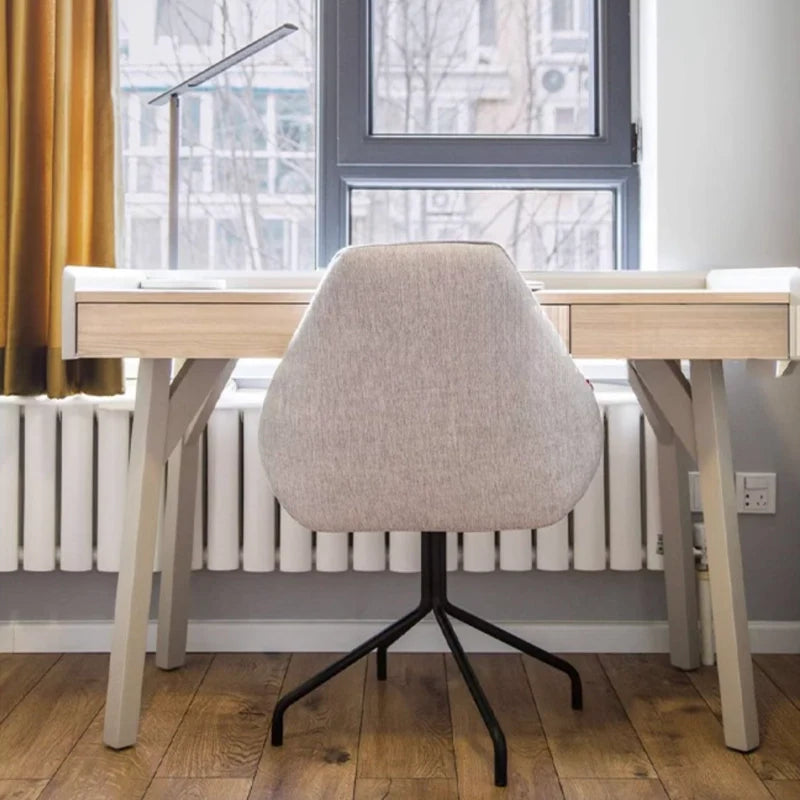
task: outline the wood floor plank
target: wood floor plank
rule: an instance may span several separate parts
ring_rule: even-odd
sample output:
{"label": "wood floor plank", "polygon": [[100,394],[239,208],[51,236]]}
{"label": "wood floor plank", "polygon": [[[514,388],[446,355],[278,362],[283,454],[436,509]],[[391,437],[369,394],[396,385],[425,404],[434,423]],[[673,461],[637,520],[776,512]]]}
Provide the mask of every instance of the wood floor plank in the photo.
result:
{"label": "wood floor plank", "polygon": [[66,654],[60,659],[13,710],[0,725],[0,778],[43,779],[51,778],[102,706],[105,696],[108,656],[103,654]]}
{"label": "wood floor plank", "polygon": [[374,655],[370,657],[365,692],[357,775],[366,778],[455,778],[455,773],[444,661],[442,654],[420,654],[390,653],[388,660],[388,681],[377,681]]}
{"label": "wood floor plank", "polygon": [[760,654],[754,656],[754,661],[795,705],[800,709],[800,655],[790,654]]}
{"label": "wood floor plank", "polygon": [[251,780],[246,778],[155,778],[147,791],[144,800],[247,800],[251,785]]}
{"label": "wood floor plank", "polygon": [[700,798],[704,800],[760,800],[770,796],[743,755],[725,748],[720,724],[684,673],[670,666],[666,655],[616,655],[601,655],[601,662],[648,754],[669,797],[673,800]]}
{"label": "wood floor plank", "polygon": [[660,781],[656,779],[566,779],[562,780],[562,787],[564,792],[565,800],[669,800]]}
{"label": "wood floor plank", "polygon": [[175,735],[157,772],[157,777],[250,778],[254,776],[266,737],[271,714],[281,686],[289,659],[288,654],[269,654],[227,653],[215,657]]}
{"label": "wood floor plank", "polygon": [[[287,710],[284,722],[284,744],[276,749],[266,742],[249,800],[291,800],[301,795],[309,800],[345,800],[353,797],[363,700],[366,660],[361,660]],[[337,655],[301,653],[292,655],[282,691],[290,690],[311,677],[334,661]]]}
{"label": "wood floor plank", "polygon": [[[762,780],[800,779],[800,711],[756,664],[754,674],[761,741],[759,749],[745,755],[752,767]],[[721,720],[721,706],[717,673],[714,667],[705,667],[689,674],[690,679],[717,718]]]}
{"label": "wood floor plank", "polygon": [[4,720],[21,699],[35,686],[59,658],[59,654],[0,654],[0,722]]}
{"label": "wood floor plank", "polygon": [[78,796],[83,800],[129,800],[142,797],[177,729],[211,661],[211,656],[206,654],[189,655],[183,668],[167,672],[156,667],[152,656],[148,655],[145,666],[141,720],[136,746],[119,751],[115,751],[105,747],[102,740],[103,724],[103,710],[99,712],[48,785],[42,796],[42,800],[69,800]]}
{"label": "wood floor plank", "polygon": [[356,783],[354,800],[459,800],[459,796],[456,779],[381,779],[359,778]]}
{"label": "wood floor plank", "polygon": [[446,660],[450,706],[459,790],[461,796],[476,800],[495,798],[509,800],[544,798],[551,800],[562,796],[553,762],[520,657],[513,654],[470,654],[470,662],[493,708],[506,737],[508,753],[508,787],[494,787],[493,748],[483,721],[451,655]]}
{"label": "wood floor plank", "polygon": [[40,797],[41,793],[47,784],[47,780],[0,780],[0,800],[36,800]]}
{"label": "wood floor plank", "polygon": [[570,654],[567,658],[579,671],[582,679],[584,696],[584,710],[572,711],[570,703],[570,683],[567,676],[547,665],[529,658],[523,660],[558,775],[562,778],[657,778],[656,773],[620,703],[596,655]]}
{"label": "wood floor plank", "polygon": [[768,780],[765,784],[775,800],[800,800],[800,781],[794,780],[785,781],[783,780]]}

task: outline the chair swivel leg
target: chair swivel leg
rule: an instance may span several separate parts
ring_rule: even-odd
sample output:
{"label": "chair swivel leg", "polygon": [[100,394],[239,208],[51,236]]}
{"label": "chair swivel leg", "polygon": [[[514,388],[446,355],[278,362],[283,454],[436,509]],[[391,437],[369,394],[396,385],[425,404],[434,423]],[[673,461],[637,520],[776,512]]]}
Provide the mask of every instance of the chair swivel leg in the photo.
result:
{"label": "chair swivel leg", "polygon": [[427,615],[433,608],[433,543],[431,535],[423,535],[421,542],[420,602],[417,610],[418,616],[406,615],[407,624],[397,628],[392,637],[387,637],[377,649],[377,679],[384,682],[387,677],[387,651],[390,646]]}
{"label": "chair swivel leg", "polygon": [[273,746],[280,746],[283,741],[283,718],[286,711],[289,707],[363,657],[387,640],[391,641],[397,630],[407,630],[410,620],[418,621],[421,609],[417,608],[332,664],[302,684],[280,698],[276,704],[272,717],[271,742]]}
{"label": "chair swivel leg", "polygon": [[571,682],[571,705],[573,709],[578,710],[582,709],[582,683],[577,669],[570,663],[536,646],[461,608],[454,605],[448,601],[445,605],[445,611],[453,617],[478,630],[522,652],[567,674]]}
{"label": "chair swivel leg", "polygon": [[500,726],[455,632],[449,620],[441,607],[434,607],[434,614],[456,663],[485,724],[493,743],[494,753],[494,763],[495,785],[499,787],[507,786],[507,748],[504,734]]}
{"label": "chair swivel leg", "polygon": [[393,644],[426,616],[431,610],[430,606],[426,606],[420,605],[416,610],[404,618],[405,622],[401,627],[396,628],[390,637],[386,637],[377,648],[377,679],[381,681],[385,681],[387,677],[387,650]]}

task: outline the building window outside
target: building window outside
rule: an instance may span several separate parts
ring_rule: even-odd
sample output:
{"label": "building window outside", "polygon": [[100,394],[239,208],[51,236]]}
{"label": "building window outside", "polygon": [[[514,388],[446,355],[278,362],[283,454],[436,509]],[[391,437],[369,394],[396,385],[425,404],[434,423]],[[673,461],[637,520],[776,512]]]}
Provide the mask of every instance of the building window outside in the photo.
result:
{"label": "building window outside", "polygon": [[165,37],[173,40],[179,45],[193,45],[198,46],[210,44],[212,37],[213,12],[215,0],[158,0],[156,8],[156,38]]}

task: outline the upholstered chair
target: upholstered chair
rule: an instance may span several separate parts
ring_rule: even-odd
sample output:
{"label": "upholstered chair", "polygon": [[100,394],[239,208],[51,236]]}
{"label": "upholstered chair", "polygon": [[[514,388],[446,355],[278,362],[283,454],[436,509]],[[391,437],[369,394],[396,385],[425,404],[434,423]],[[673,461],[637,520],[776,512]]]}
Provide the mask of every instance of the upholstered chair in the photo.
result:
{"label": "upholstered chair", "polygon": [[487,727],[494,745],[496,785],[506,785],[506,747],[504,735],[450,623],[452,617],[566,673],[571,681],[573,709],[582,706],[581,682],[575,667],[449,602],[446,590],[445,532],[535,528],[555,523],[571,510],[587,488],[602,454],[602,423],[593,392],[575,366],[559,336],[504,250],[493,243],[446,243],[357,246],[342,250],[333,260],[270,385],[264,405],[259,436],[262,458],[274,493],[285,509],[308,529],[330,532],[406,530],[423,531],[420,606],[278,701],[272,723],[272,745],[283,744],[283,717],[289,706],[372,650],[377,650],[378,680],[386,679],[387,648],[432,611]]}

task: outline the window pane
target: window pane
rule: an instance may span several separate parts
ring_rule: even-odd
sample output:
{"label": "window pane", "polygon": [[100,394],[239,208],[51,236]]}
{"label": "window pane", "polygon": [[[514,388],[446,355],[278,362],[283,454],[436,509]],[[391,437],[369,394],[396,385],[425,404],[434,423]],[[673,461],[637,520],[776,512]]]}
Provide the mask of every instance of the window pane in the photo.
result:
{"label": "window pane", "polygon": [[152,147],[158,145],[160,140],[163,140],[163,133],[165,132],[167,123],[164,117],[158,115],[158,109],[148,104],[148,97],[145,95],[139,95],[139,142],[142,147]]}
{"label": "window pane", "polygon": [[136,188],[138,193],[165,193],[167,189],[168,166],[166,159],[157,157],[147,156],[138,157],[137,166],[137,175]]}
{"label": "window pane", "polygon": [[[594,0],[445,0],[371,0],[372,47],[372,130],[373,134],[466,135],[595,135],[594,84]],[[441,129],[441,108],[460,108],[457,130]],[[555,111],[565,108],[572,112],[569,126]]]}
{"label": "window pane", "polygon": [[187,262],[192,264],[192,269],[207,269],[210,265],[209,236],[209,224],[207,219],[190,219],[183,221],[179,233],[179,246]]}
{"label": "window pane", "polygon": [[[315,190],[316,30],[317,0],[141,0],[123,0],[118,5],[121,104],[125,213],[130,234],[124,254],[127,267],[155,261],[151,268],[163,265],[151,251],[162,243],[142,233],[142,225],[162,224],[165,244],[168,209],[169,107],[148,105],[148,101],[171,86],[288,20],[298,25],[299,31],[181,98],[179,264],[185,268],[236,269],[313,269],[317,265],[307,255],[309,231],[313,250],[316,210]],[[266,235],[261,220],[275,221],[267,249],[261,247]],[[135,217],[154,217],[147,223],[132,222]]]}
{"label": "window pane", "polygon": [[615,195],[611,190],[561,190],[527,189],[523,190],[467,189],[353,189],[351,193],[351,243],[357,244],[436,240],[492,240],[503,246],[521,270],[613,270],[616,265],[614,241]]}
{"label": "window pane", "polygon": [[156,29],[156,38],[165,36],[175,40],[179,45],[208,45],[211,40],[211,25],[214,0],[157,0]]}
{"label": "window pane", "polygon": [[201,98],[189,95],[185,97],[181,100],[181,144],[189,146],[200,145],[201,119]]}
{"label": "window pane", "polygon": [[214,107],[214,126],[213,137],[214,145],[217,149],[250,151],[267,149],[268,125],[266,118],[267,96],[265,92],[236,89],[231,91],[220,91],[216,93]]}
{"label": "window pane", "polygon": [[218,268],[245,269],[249,266],[247,258],[248,243],[246,230],[240,219],[221,219],[216,221],[216,250],[215,254],[216,260],[215,266]]}
{"label": "window pane", "polygon": [[277,135],[277,141],[278,149],[304,152],[308,152],[313,143],[313,117],[309,102],[310,98],[306,92],[289,92],[276,95]]}
{"label": "window pane", "polygon": [[162,249],[161,220],[157,218],[141,217],[133,217],[130,221],[130,230],[128,262],[136,269],[159,269],[162,265]]}
{"label": "window pane", "polygon": [[280,269],[280,265],[285,262],[285,254],[286,222],[281,219],[269,219],[259,218],[257,229],[259,240],[259,252],[264,269]]}

